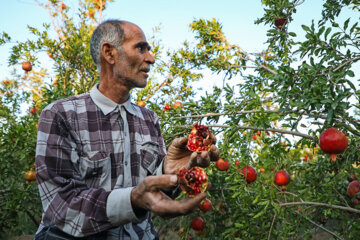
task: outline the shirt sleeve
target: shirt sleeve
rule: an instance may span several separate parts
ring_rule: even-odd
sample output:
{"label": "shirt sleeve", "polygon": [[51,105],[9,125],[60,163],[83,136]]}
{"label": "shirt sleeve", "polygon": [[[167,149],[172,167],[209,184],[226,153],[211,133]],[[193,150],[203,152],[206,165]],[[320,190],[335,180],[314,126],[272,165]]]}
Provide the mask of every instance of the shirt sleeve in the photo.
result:
{"label": "shirt sleeve", "polygon": [[55,224],[58,228],[71,235],[77,237],[87,236],[121,225],[131,222],[140,222],[144,219],[138,219],[134,213],[131,206],[130,195],[132,188],[117,189],[112,191],[107,191],[102,188],[89,188],[81,175],[78,164],[79,154],[74,138],[74,134],[71,130],[69,123],[64,119],[63,114],[48,106],[41,114],[39,121],[38,128],[36,152],[36,175],[41,199],[43,207],[43,225],[48,225]]}

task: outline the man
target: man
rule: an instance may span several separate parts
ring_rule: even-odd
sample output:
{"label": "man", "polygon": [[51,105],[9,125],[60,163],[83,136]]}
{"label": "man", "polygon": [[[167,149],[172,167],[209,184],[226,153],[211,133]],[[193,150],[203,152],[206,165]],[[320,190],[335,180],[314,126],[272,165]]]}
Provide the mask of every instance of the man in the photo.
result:
{"label": "man", "polygon": [[155,61],[149,51],[150,47],[141,29],[134,24],[126,21],[111,20],[101,24],[95,29],[91,41],[91,54],[99,69],[100,81],[89,93],[56,101],[45,108],[41,114],[39,122],[36,155],[36,172],[43,209],[42,221],[34,239],[74,239],[74,237],[84,237],[88,239],[159,239],[151,220],[150,212],[165,217],[172,217],[186,214],[196,207],[206,197],[205,193],[178,201],[172,200],[177,191],[177,174],[180,169],[197,165],[203,167],[209,166],[210,162],[219,159],[219,150],[213,144],[210,152],[192,153],[186,148],[186,138],[175,139],[166,154],[164,142],[160,131],[159,120],[154,112],[131,103],[130,96],[130,89],[146,87],[149,68]]}

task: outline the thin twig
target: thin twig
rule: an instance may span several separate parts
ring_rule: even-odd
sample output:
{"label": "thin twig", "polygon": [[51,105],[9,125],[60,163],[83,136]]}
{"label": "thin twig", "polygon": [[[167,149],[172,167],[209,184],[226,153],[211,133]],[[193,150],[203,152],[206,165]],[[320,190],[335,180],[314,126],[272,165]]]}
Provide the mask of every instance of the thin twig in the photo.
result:
{"label": "thin twig", "polygon": [[336,68],[335,68],[333,72],[335,72],[342,68],[344,66],[354,61],[360,60],[360,57],[356,57],[356,58],[349,59],[349,60],[343,63]]}
{"label": "thin twig", "polygon": [[280,203],[279,206],[281,207],[285,207],[299,205],[311,205],[325,207],[331,208],[338,209],[342,210],[356,213],[360,214],[360,210],[354,208],[341,206],[337,205],[328,204],[324,203],[314,202],[305,201],[303,202],[294,202]]}
{"label": "thin twig", "polygon": [[268,240],[270,240],[271,234],[274,224],[275,220],[277,216],[277,213],[275,213],[275,214],[272,221],[270,229],[268,235]]}

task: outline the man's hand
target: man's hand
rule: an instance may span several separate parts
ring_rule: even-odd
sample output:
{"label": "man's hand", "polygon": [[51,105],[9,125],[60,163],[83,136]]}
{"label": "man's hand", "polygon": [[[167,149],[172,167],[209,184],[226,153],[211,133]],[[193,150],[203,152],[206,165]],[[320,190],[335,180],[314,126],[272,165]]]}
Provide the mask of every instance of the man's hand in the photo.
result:
{"label": "man's hand", "polygon": [[162,175],[160,176],[149,176],[145,178],[142,182],[132,190],[131,195],[131,201],[134,211],[139,210],[145,209],[165,218],[174,217],[186,214],[190,212],[195,208],[197,208],[202,200],[206,198],[207,194],[205,193],[201,193],[192,198],[187,198],[177,201],[173,200],[163,193],[160,189],[164,189],[173,187],[177,185],[177,175]]}
{"label": "man's hand", "polygon": [[188,139],[187,137],[180,138],[176,138],[171,144],[168,149],[168,152],[165,158],[164,163],[163,169],[165,174],[177,174],[180,169],[186,168],[188,169],[194,166],[198,166],[204,168],[209,166],[211,161],[218,161],[220,153],[218,149],[215,145],[216,140],[214,136],[210,136],[212,140],[213,138],[213,142],[210,148],[210,151],[204,151],[200,153],[190,151],[187,147],[187,143]]}

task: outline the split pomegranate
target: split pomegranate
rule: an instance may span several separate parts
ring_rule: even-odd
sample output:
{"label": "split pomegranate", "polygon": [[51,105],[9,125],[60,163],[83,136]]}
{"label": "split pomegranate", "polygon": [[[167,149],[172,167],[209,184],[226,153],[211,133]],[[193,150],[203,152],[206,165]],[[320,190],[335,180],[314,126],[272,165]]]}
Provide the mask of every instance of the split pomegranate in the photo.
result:
{"label": "split pomegranate", "polygon": [[347,138],[344,133],[334,128],[330,128],[322,132],[320,136],[320,140],[319,144],[322,151],[326,153],[330,154],[330,158],[332,161],[336,161],[336,155],[341,153],[344,152],[348,144],[348,142]]}
{"label": "split pomegranate", "polygon": [[[348,196],[351,198],[353,198],[355,194],[358,194],[356,193],[360,192],[360,185],[359,181],[355,180],[351,182],[350,182],[347,189]],[[356,198],[360,199],[360,195],[359,197],[357,196]]]}
{"label": "split pomegranate", "polygon": [[243,174],[245,179],[247,182],[248,183],[254,182],[257,178],[257,174],[256,169],[251,166],[247,166],[242,169],[241,174]]}
{"label": "split pomegranate", "polygon": [[289,184],[290,180],[290,176],[288,172],[286,171],[281,170],[281,171],[276,172],[275,175],[275,182],[277,185],[282,187],[282,190],[285,190],[286,189],[286,185]]}
{"label": "split pomegranate", "polygon": [[200,152],[205,151],[210,151],[210,149],[212,142],[211,134],[208,127],[204,125],[200,125],[197,121],[197,123],[195,123],[188,137],[188,141],[187,146],[190,151]]}
{"label": "split pomegranate", "polygon": [[275,26],[280,29],[282,29],[287,23],[288,19],[286,18],[277,17],[275,20]]}
{"label": "split pomegranate", "polygon": [[201,211],[205,213],[206,212],[211,210],[212,208],[212,203],[209,199],[205,199],[202,203],[200,203],[199,207]]}
{"label": "split pomegranate", "polygon": [[187,193],[189,197],[192,197],[200,193],[205,192],[206,189],[208,184],[208,178],[205,171],[202,168],[198,167],[193,167],[190,169],[181,169],[178,174],[178,180],[180,187],[184,193]]}
{"label": "split pomegranate", "polygon": [[204,228],[205,224],[204,220],[200,217],[198,216],[194,218],[193,218],[191,222],[191,228],[197,231],[201,231]]}
{"label": "split pomegranate", "polygon": [[224,171],[228,170],[228,169],[230,166],[230,162],[227,160],[222,159],[224,158],[219,158],[216,162],[216,166],[219,171]]}

